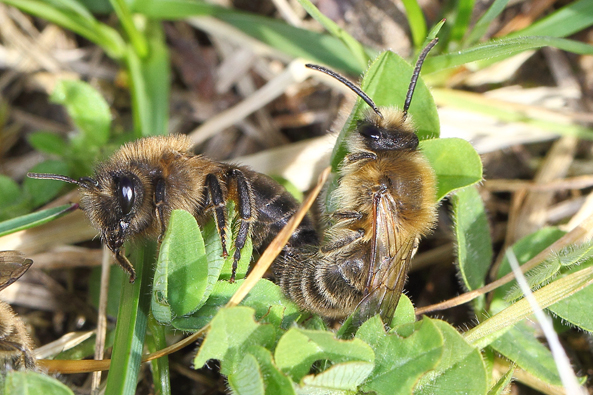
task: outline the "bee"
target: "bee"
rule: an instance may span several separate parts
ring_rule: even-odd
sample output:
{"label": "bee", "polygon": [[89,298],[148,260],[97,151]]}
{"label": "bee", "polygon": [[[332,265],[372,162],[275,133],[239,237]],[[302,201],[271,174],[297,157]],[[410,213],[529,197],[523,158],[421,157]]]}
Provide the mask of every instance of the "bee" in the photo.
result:
{"label": "bee", "polygon": [[[36,365],[35,359],[32,353],[33,343],[25,328],[24,324],[7,303],[0,302],[0,360],[3,360],[5,368],[17,368],[23,366],[27,369],[33,369]],[[33,263],[31,259],[25,259],[22,253],[15,251],[0,251],[0,291],[7,287],[20,278],[29,268]]]}
{"label": "bee", "polygon": [[[182,209],[192,213],[200,225],[204,225],[209,219],[214,218],[222,244],[223,256],[228,256],[226,234],[227,222],[226,204],[229,199],[236,203],[238,219],[238,230],[235,245],[231,282],[234,281],[237,265],[247,238],[251,236],[254,247],[260,251],[266,247],[298,208],[299,204],[286,190],[270,177],[241,166],[218,162],[192,152],[190,139],[186,135],[149,137],[126,144],[109,159],[96,167],[94,177],[83,177],[77,180],[62,175],[28,173],[30,178],[58,180],[78,185],[81,197],[80,206],[92,224],[100,233],[102,240],[114,254],[117,262],[130,275],[130,283],[135,281],[135,270],[123,252],[124,241],[142,236],[161,239],[167,227],[171,212],[176,209]],[[305,218],[289,241],[287,249],[317,242],[317,233],[310,218]]]}
{"label": "bee", "polygon": [[417,249],[419,240],[432,231],[436,222],[436,177],[428,161],[418,149],[419,140],[415,133],[408,111],[423,61],[437,42],[435,38],[421,53],[414,70],[403,108],[380,108],[358,87],[338,74],[321,66],[307,65],[307,67],[323,72],[335,78],[350,88],[371,107],[348,139],[348,152],[338,169],[338,186],[327,196],[337,211],[324,214],[327,222],[322,244],[316,248],[306,247],[287,257],[276,268],[276,275],[284,292],[302,308],[329,318],[341,318],[355,311],[355,319],[360,323],[378,313],[386,324],[390,323],[401,295],[411,260]]}

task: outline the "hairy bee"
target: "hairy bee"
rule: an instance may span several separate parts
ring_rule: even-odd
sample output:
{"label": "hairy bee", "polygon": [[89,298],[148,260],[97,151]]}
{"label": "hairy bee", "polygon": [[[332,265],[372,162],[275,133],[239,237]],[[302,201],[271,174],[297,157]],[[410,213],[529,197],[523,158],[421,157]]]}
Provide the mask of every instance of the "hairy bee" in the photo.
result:
{"label": "hairy bee", "polygon": [[341,318],[357,310],[355,318],[361,322],[379,312],[385,323],[389,324],[397,306],[407,275],[410,262],[421,238],[431,232],[436,222],[436,177],[428,161],[418,149],[419,142],[407,113],[423,61],[438,40],[434,39],[422,52],[415,67],[403,109],[391,108],[378,108],[368,96],[348,80],[323,67],[311,65],[306,66],[326,73],[344,83],[355,92],[372,108],[358,124],[348,141],[349,154],[345,157],[338,170],[338,185],[328,198],[338,210],[325,215],[328,223],[321,246],[317,248],[304,248],[286,257],[282,263],[276,266],[276,275],[284,292],[303,308],[329,318]]}
{"label": "hairy bee", "polygon": [[[27,332],[23,323],[7,303],[0,302],[0,360],[2,360],[5,368],[17,368],[23,366],[27,369],[33,369],[36,365],[35,359],[32,353],[33,343]],[[20,278],[29,268],[33,262],[31,259],[26,259],[22,253],[15,251],[0,251],[0,291],[7,287]]]}
{"label": "hairy bee", "polygon": [[[226,234],[227,220],[226,203],[230,199],[236,203],[239,227],[235,243],[231,281],[234,281],[235,272],[244,244],[251,234],[255,249],[264,249],[298,208],[299,204],[282,186],[269,177],[244,167],[218,162],[191,152],[191,141],[185,136],[146,137],[125,145],[108,160],[98,165],[93,178],[85,177],[75,180],[65,176],[50,174],[27,174],[31,178],[60,180],[78,185],[81,196],[80,206],[96,229],[100,231],[102,240],[114,254],[119,265],[130,274],[130,283],[135,280],[135,270],[122,251],[123,242],[136,236],[163,237],[171,212],[176,209],[183,209],[193,214],[201,225],[213,216],[220,234],[224,256],[228,256]],[[303,244],[317,243],[317,234],[310,219],[306,217],[289,241],[287,248],[297,247]]]}

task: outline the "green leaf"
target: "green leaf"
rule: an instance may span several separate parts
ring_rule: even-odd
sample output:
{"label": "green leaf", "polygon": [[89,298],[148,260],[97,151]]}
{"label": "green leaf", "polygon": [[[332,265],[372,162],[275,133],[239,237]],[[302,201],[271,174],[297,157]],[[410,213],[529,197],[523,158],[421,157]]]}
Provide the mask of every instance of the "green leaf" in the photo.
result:
{"label": "green leaf", "polygon": [[[38,207],[50,201],[59,194],[65,184],[64,182],[52,180],[40,180],[29,178],[25,178],[23,182],[23,188],[25,195],[29,197],[33,207]],[[48,173],[65,175],[69,175],[69,169],[65,162],[57,160],[50,160],[39,163],[32,168],[31,167],[30,172],[37,173]]]}
{"label": "green leaf", "polygon": [[398,333],[385,333],[380,318],[375,316],[364,323],[355,336],[369,344],[375,353],[375,368],[361,388],[364,391],[374,391],[379,395],[384,395],[410,394],[419,378],[427,372],[435,368],[441,358],[443,351],[443,336],[433,321],[426,317],[421,321],[396,328]]}
{"label": "green leaf", "polygon": [[238,363],[233,372],[228,375],[228,383],[231,389],[234,394],[263,395],[265,394],[264,381],[258,362],[254,356],[250,354],[246,354],[240,362]]}
{"label": "green leaf", "polygon": [[74,395],[74,393],[65,385],[56,379],[44,374],[31,371],[18,371],[10,370],[5,372],[6,376],[0,379],[0,393],[5,394],[18,395],[42,394],[47,395]]}
{"label": "green leaf", "polygon": [[19,185],[15,181],[8,177],[0,174],[0,221],[8,220],[17,216],[25,214],[30,211],[32,205],[30,201],[24,197]]}
{"label": "green leaf", "polygon": [[492,386],[488,392],[488,395],[500,395],[510,393],[505,391],[508,389],[512,379],[514,371],[515,371],[515,367],[513,366]]}
{"label": "green leaf", "polygon": [[432,320],[443,336],[444,340],[443,354],[436,367],[421,378],[413,394],[437,395],[441,394],[445,395],[454,393],[481,394],[486,394],[488,386],[488,377],[480,350],[468,344],[455,328],[443,321],[437,320]]}
{"label": "green leaf", "polygon": [[[392,107],[403,108],[410,81],[413,71],[413,67],[395,53],[387,51],[380,54],[372,63],[366,72],[360,88],[380,107]],[[409,111],[409,116],[420,140],[439,136],[440,126],[436,106],[428,89],[421,79],[419,79]],[[358,120],[363,119],[365,113],[370,108],[364,101],[358,99],[347,121],[338,138],[332,154],[331,164],[335,170],[339,164],[348,152],[346,142],[351,134],[355,132]]]}
{"label": "green leaf", "polygon": [[[524,237],[518,241],[511,247],[520,265],[525,263],[529,260],[534,257],[565,234],[566,233],[554,227],[546,227]],[[503,300],[509,291],[517,285],[515,280],[496,289],[493,294],[493,300]],[[512,271],[505,254],[498,271],[497,278],[501,278]]]}
{"label": "green leaf", "polygon": [[534,329],[522,321],[489,345],[491,347],[523,369],[547,383],[553,385],[562,385],[553,356],[549,349],[542,344],[536,337],[537,335]]}
{"label": "green leaf", "polygon": [[[283,322],[283,327],[287,327],[295,321],[300,314],[298,307],[287,299],[278,286],[265,279],[258,282],[241,303],[241,305],[254,309],[258,320],[265,316],[268,322],[275,322],[279,321]],[[210,296],[206,302],[198,311],[191,315],[184,317],[178,317],[173,320],[172,325],[178,329],[186,331],[195,331],[200,329],[209,323],[216,314],[229,300],[243,282],[245,280],[239,280],[234,283],[230,283],[226,281],[217,281]],[[271,309],[271,306],[281,306],[280,312],[275,309]]]}
{"label": "green leaf", "polygon": [[200,368],[210,359],[217,359],[221,361],[221,373],[227,376],[235,371],[245,355],[245,351],[252,345],[261,345],[268,348],[275,339],[275,330],[270,324],[260,325],[254,321],[254,310],[248,307],[238,306],[231,308],[222,308],[212,320],[210,325],[210,329],[194,361],[194,368]]}
{"label": "green leaf", "polygon": [[28,135],[28,141],[31,145],[34,148],[38,151],[48,154],[52,155],[64,156],[68,148],[67,143],[59,136],[54,133],[48,132],[36,132]]}
{"label": "green leaf", "polygon": [[75,80],[59,80],[51,96],[51,101],[63,105],[79,130],[80,134],[72,139],[74,145],[81,146],[90,146],[100,147],[106,144],[109,138],[110,131],[111,117],[109,106],[100,93],[87,83]]}
{"label": "green leaf", "polygon": [[312,364],[316,361],[325,359],[337,363],[353,361],[363,361],[369,363],[374,362],[374,355],[373,351],[369,346],[359,339],[355,339],[348,341],[336,339],[332,333],[328,332],[291,328],[281,337],[276,347],[274,357],[278,367],[295,381],[298,382],[310,371]]}
{"label": "green leaf", "polygon": [[336,364],[316,375],[307,375],[301,380],[300,393],[312,393],[324,391],[332,393],[339,393],[349,391],[356,391],[359,385],[361,385],[373,370],[374,366],[372,362],[355,361],[351,362],[345,362]]}
{"label": "green leaf", "polygon": [[159,252],[153,283],[153,297],[152,301],[155,317],[160,321],[167,316],[167,312],[160,312],[160,306],[168,306],[171,310],[169,320],[176,316],[182,316],[193,313],[200,307],[200,303],[203,299],[208,279],[208,266],[205,247],[195,216],[184,210],[173,210]]}
{"label": "green leaf", "polygon": [[[560,317],[567,322],[589,332],[593,332],[593,316],[590,312],[591,300],[593,300],[593,286],[588,286],[579,292],[560,301],[548,307],[551,312]],[[571,268],[563,273],[562,277],[580,270],[591,265],[591,260],[587,263],[580,266]]]}
{"label": "green leaf", "polygon": [[366,66],[370,60],[362,44],[355,39],[343,29],[338,26],[337,24],[320,12],[310,0],[298,0],[308,14],[316,20],[331,34],[342,41],[350,51],[352,55],[358,62],[361,68],[367,67]]}
{"label": "green leaf", "polygon": [[42,225],[55,219],[77,208],[78,204],[72,204],[70,205],[64,205],[36,212],[6,221],[0,222],[0,237],[8,234]]}
{"label": "green leaf", "polygon": [[265,390],[267,395],[295,395],[295,392],[293,388],[292,381],[278,369],[273,360],[272,353],[264,347],[257,345],[249,347],[248,353],[256,358],[257,361],[264,380]]}
{"label": "green leaf", "polygon": [[427,158],[435,172],[437,177],[437,200],[441,200],[449,193],[461,188],[478,183],[482,180],[482,164],[479,156],[470,143],[465,140],[457,138],[449,138],[445,139],[440,139],[426,140],[421,142],[419,147],[421,151]]}
{"label": "green leaf", "polygon": [[[478,191],[475,187],[465,187],[452,196],[453,212],[453,221],[456,241],[459,272],[466,290],[473,290],[484,286],[486,277],[491,264],[493,253],[489,225],[484,205]],[[481,311],[484,307],[485,297],[473,301],[477,311]]]}

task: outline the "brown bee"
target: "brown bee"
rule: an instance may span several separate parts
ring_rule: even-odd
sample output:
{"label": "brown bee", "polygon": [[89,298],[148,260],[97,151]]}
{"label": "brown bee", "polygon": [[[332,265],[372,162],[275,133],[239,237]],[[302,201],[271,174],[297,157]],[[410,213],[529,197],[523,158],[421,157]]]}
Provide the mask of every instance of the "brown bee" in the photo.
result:
{"label": "brown bee", "polygon": [[[8,304],[0,301],[0,359],[3,363],[5,369],[16,368],[23,366],[27,369],[31,369],[35,367],[35,359],[32,353],[33,343],[27,332],[23,323]],[[0,251],[0,291],[7,287],[23,275],[29,268],[33,262],[29,259],[24,258],[22,253],[15,251]]]}
{"label": "brown bee", "polygon": [[[227,225],[226,202],[230,199],[236,203],[239,227],[235,243],[234,263],[231,281],[234,281],[236,266],[247,238],[251,234],[254,247],[261,250],[266,247],[298,208],[299,204],[282,186],[269,177],[244,167],[218,162],[191,152],[191,141],[185,136],[161,136],[144,138],[125,145],[108,160],[96,166],[94,178],[86,177],[75,180],[65,176],[50,174],[27,174],[31,178],[60,180],[78,185],[81,196],[80,206],[96,229],[100,231],[102,240],[114,254],[121,267],[130,274],[130,283],[135,280],[135,270],[122,251],[123,242],[137,236],[157,237],[161,239],[166,229],[172,210],[183,209],[193,214],[201,225],[213,216],[221,238],[223,255],[227,257],[226,229]],[[289,248],[317,242],[317,234],[310,219],[306,217],[289,241]]]}
{"label": "brown bee", "polygon": [[321,248],[304,248],[289,255],[276,268],[276,275],[283,290],[304,309],[312,311],[326,317],[341,318],[357,310],[356,321],[361,322],[378,313],[386,324],[390,323],[402,292],[411,260],[421,238],[431,232],[436,222],[436,177],[428,161],[418,149],[419,141],[407,113],[423,61],[438,40],[434,39],[422,52],[415,67],[403,109],[391,108],[378,108],[368,96],[348,80],[323,67],[311,65],[306,66],[330,75],[350,87],[372,108],[358,124],[348,141],[348,153],[338,169],[338,186],[327,198],[337,210],[325,215],[328,222]]}

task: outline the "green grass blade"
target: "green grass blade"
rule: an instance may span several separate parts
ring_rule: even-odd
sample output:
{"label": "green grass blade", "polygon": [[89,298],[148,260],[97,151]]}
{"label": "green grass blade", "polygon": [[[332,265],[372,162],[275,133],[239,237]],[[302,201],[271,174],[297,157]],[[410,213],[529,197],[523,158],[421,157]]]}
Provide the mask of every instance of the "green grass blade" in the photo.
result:
{"label": "green grass blade", "polygon": [[133,112],[135,124],[135,134],[138,138],[147,136],[167,134],[168,113],[169,105],[168,105],[170,90],[169,84],[170,68],[168,51],[164,42],[164,35],[160,23],[152,21],[148,29],[151,33],[148,39],[150,49],[149,56],[142,59],[130,46],[126,52],[126,61],[130,75],[131,83],[131,92],[133,103]]}
{"label": "green grass blade", "polygon": [[411,31],[413,44],[417,50],[421,48],[427,34],[427,28],[425,19],[417,0],[403,0],[403,4],[406,11],[409,26]]}
{"label": "green grass blade", "polygon": [[432,94],[439,105],[446,105],[483,114],[494,117],[505,122],[518,122],[533,126],[559,135],[574,136],[584,139],[593,140],[593,129],[576,124],[558,122],[554,117],[552,112],[549,117],[541,113],[537,116],[529,114],[519,106],[515,104],[492,99],[482,99],[475,94],[467,94],[466,92],[444,89],[433,89]]}
{"label": "green grass blade", "polygon": [[467,31],[473,10],[474,6],[475,0],[458,0],[456,8],[456,15],[454,19],[454,24],[451,30],[449,40],[449,44],[453,43],[455,46],[459,46],[459,44],[463,38]]}
{"label": "green grass blade", "polygon": [[[206,3],[180,0],[148,0],[139,5],[135,11],[140,12],[150,18],[169,20],[175,20],[187,18],[193,16],[213,16],[227,23],[267,45],[293,57],[300,57],[315,63],[321,63],[340,70],[356,74],[361,74],[367,64],[362,65],[352,54],[349,48],[339,39],[330,35],[314,32],[289,25],[279,20],[262,16],[214,6]],[[365,48],[365,52],[371,57],[378,55],[374,50]]]}
{"label": "green grass blade", "polygon": [[[168,356],[165,356],[151,361],[153,382],[155,389],[154,393],[161,395],[171,395],[170,371],[169,366]],[[165,327],[157,322],[151,314],[149,317],[148,324],[150,331],[146,339],[148,348],[151,353],[161,350],[167,347],[165,332]]]}
{"label": "green grass blade", "polygon": [[111,58],[119,59],[123,57],[125,50],[125,43],[117,31],[110,27],[93,19],[89,21],[88,14],[77,14],[71,10],[61,9],[51,5],[44,1],[28,0],[1,0],[2,2],[16,7],[27,13],[56,24],[74,32],[84,37],[102,47]]}
{"label": "green grass blade", "polygon": [[505,8],[509,0],[495,0],[488,9],[482,16],[475,25],[465,40],[463,46],[467,47],[473,44],[483,37],[492,22]]}
{"label": "green grass blade", "polygon": [[60,217],[78,208],[78,204],[68,204],[36,212],[29,214],[5,221],[0,222],[0,237],[9,234],[22,230],[36,227],[51,221]]}
{"label": "green grass blade", "polygon": [[593,46],[572,40],[552,37],[538,36],[532,36],[528,37],[507,38],[495,40],[456,52],[449,53],[428,58],[423,67],[425,75],[431,73],[449,68],[456,67],[467,63],[489,59],[482,66],[496,62],[503,58],[507,57],[532,49],[536,49],[547,46],[553,47],[579,54],[593,54]]}
{"label": "green grass blade", "polygon": [[[465,339],[471,344],[479,348],[483,348],[504,334],[518,322],[533,314],[533,310],[526,299],[522,299],[493,316],[465,333]],[[543,287],[533,293],[533,295],[542,309],[547,307],[574,294],[593,283],[593,267],[589,267],[571,274]]]}
{"label": "green grass blade", "polygon": [[526,36],[535,36],[542,35],[554,37],[565,37],[576,33],[593,25],[593,2],[590,0],[581,0],[569,4],[555,12],[525,28],[516,32],[509,34],[508,37]]}
{"label": "green grass blade", "polygon": [[145,337],[150,303],[150,281],[153,274],[151,269],[153,264],[157,246],[152,242],[143,247],[133,249],[131,260],[134,264],[137,276],[135,284],[130,284],[127,276],[125,276],[123,282],[113,350],[109,375],[108,375],[105,393],[112,395],[122,395],[135,393],[137,383]]}
{"label": "green grass blade", "polygon": [[311,17],[318,21],[330,34],[339,39],[347,46],[354,57],[362,68],[366,67],[370,59],[367,54],[362,44],[355,39],[343,29],[338,26],[330,19],[321,13],[315,5],[314,6],[310,0],[298,0],[299,2]]}
{"label": "green grass blade", "polygon": [[122,25],[124,30],[127,34],[133,47],[140,58],[146,57],[148,53],[148,45],[146,39],[143,34],[138,31],[133,21],[131,13],[126,2],[122,0],[109,0]]}

